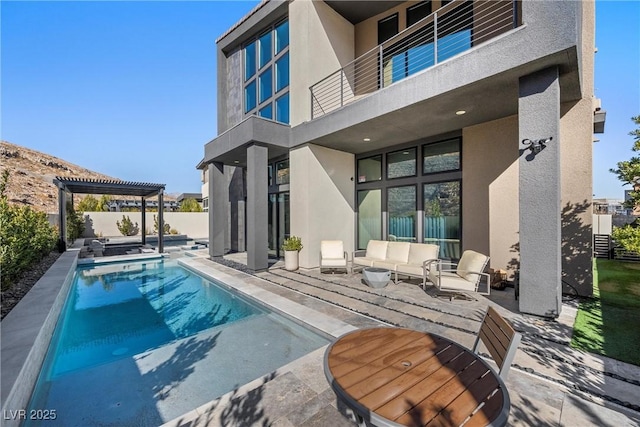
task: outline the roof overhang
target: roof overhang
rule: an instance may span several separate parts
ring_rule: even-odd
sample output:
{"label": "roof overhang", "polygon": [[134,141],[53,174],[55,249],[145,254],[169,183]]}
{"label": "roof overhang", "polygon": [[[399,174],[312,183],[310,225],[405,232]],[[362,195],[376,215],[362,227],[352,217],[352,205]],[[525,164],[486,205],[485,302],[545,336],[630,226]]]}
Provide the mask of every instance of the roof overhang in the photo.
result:
{"label": "roof overhang", "polygon": [[269,159],[280,157],[289,153],[291,126],[255,116],[250,116],[205,145],[205,155],[203,160],[199,163],[198,167],[214,162],[218,162],[233,166],[246,166],[246,148],[253,144],[263,145],[269,148]]}
{"label": "roof overhang", "polygon": [[146,197],[150,197],[158,195],[164,192],[165,184],[159,184],[121,181],[115,180],[97,180],[69,177],[56,177],[53,182],[61,189],[72,193],[81,194],[118,195]]}

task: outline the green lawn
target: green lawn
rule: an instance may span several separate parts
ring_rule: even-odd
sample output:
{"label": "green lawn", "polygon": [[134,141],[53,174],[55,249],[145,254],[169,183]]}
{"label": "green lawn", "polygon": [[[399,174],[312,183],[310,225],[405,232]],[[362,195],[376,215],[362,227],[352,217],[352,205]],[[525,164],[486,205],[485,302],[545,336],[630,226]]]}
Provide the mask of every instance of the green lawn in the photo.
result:
{"label": "green lawn", "polygon": [[604,355],[622,361],[640,366],[640,263],[635,263],[597,259],[594,271],[594,295],[592,299],[588,299],[581,302],[575,324],[571,346],[589,352]]}

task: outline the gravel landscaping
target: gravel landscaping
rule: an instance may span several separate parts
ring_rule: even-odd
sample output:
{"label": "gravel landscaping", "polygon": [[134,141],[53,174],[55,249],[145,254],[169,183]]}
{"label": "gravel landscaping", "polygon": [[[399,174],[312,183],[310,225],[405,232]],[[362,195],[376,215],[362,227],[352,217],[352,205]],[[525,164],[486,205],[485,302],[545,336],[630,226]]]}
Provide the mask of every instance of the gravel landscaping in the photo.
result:
{"label": "gravel landscaping", "polygon": [[28,270],[23,273],[22,277],[7,290],[0,293],[1,303],[1,315],[0,319],[3,319],[21,299],[35,284],[55,262],[61,254],[56,251],[52,251],[39,262],[34,265]]}

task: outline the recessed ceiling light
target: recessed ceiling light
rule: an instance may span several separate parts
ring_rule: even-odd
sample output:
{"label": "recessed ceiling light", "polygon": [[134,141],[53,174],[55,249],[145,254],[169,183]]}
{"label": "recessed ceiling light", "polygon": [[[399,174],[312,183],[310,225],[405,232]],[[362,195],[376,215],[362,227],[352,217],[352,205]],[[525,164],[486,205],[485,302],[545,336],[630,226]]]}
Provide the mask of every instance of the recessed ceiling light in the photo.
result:
{"label": "recessed ceiling light", "polygon": [[405,155],[409,155],[409,152],[407,151],[403,151],[403,153],[401,154]]}
{"label": "recessed ceiling light", "polygon": [[459,110],[454,113],[457,115],[463,115],[467,112],[464,110]]}
{"label": "recessed ceiling light", "polygon": [[363,141],[365,142],[369,142],[372,140],[369,138],[364,138]]}
{"label": "recessed ceiling light", "polygon": [[235,165],[236,164],[239,164],[240,163],[239,160],[234,160]]}

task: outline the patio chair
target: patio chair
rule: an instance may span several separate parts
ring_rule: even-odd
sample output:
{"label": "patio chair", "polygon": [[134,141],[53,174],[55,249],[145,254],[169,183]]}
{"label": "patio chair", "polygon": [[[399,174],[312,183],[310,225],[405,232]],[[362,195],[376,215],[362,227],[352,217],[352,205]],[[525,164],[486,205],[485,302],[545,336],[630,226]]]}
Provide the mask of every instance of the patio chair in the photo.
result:
{"label": "patio chair", "polygon": [[[486,295],[490,294],[490,275],[484,272],[490,257],[471,250],[465,250],[457,264],[441,260],[432,261],[429,266],[429,279],[440,291],[461,291],[474,292]],[[479,291],[480,283],[485,281],[486,292]]]}
{"label": "patio chair", "polygon": [[344,269],[348,274],[348,257],[347,253],[344,249],[343,242],[340,240],[323,240],[320,244],[320,261],[319,265],[321,274],[323,268],[328,269]]}
{"label": "patio chair", "polygon": [[485,315],[472,350],[477,353],[480,341],[485,345],[499,369],[499,374],[505,381],[521,339],[521,334],[516,331],[493,307],[489,306]]}

